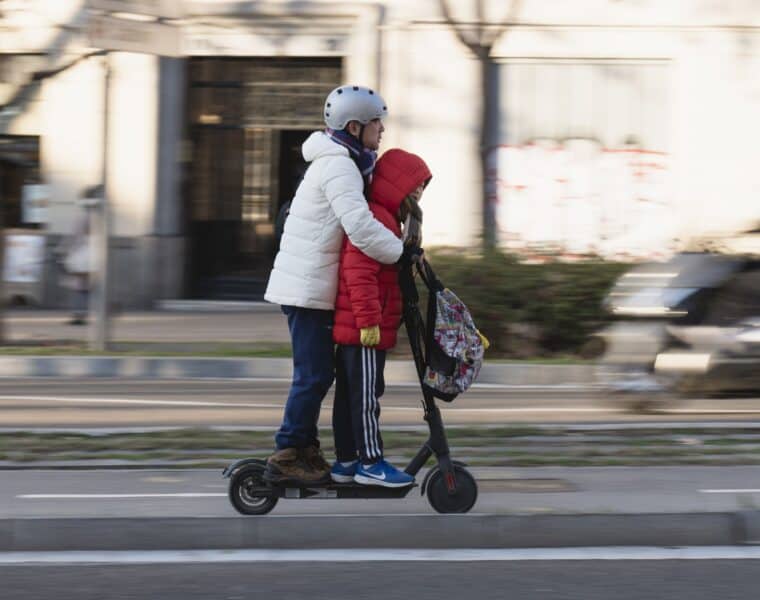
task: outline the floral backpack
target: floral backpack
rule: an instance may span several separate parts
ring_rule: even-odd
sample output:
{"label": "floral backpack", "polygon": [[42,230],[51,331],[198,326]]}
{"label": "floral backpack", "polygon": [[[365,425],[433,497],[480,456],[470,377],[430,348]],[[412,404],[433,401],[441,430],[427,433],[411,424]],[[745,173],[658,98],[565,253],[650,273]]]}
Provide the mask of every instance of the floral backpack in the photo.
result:
{"label": "floral backpack", "polygon": [[426,318],[424,323],[417,307],[417,292],[401,281],[405,307],[405,320],[422,386],[436,397],[451,402],[458,394],[467,390],[479,374],[483,361],[485,349],[471,315],[464,303],[438,280],[429,264],[424,258],[416,267],[428,290],[428,301]]}

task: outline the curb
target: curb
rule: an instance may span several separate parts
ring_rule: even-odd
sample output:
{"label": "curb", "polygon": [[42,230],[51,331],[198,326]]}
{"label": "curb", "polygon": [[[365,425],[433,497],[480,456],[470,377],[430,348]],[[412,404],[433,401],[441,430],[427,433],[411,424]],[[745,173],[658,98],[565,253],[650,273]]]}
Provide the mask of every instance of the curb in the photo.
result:
{"label": "curb", "polygon": [[236,549],[296,549],[377,548],[439,549],[454,548],[548,548],[590,546],[715,546],[760,544],[760,511],[691,513],[551,515],[410,515],[366,517],[362,516],[282,516],[211,518],[112,518],[10,519],[0,520],[0,551],[52,551]]}
{"label": "curb", "polygon": [[265,301],[203,300],[173,299],[175,300],[160,300],[156,302],[156,309],[161,311],[174,312],[210,313],[219,312],[251,312],[269,314],[281,314],[280,306]]}
{"label": "curb", "polygon": [[156,379],[197,378],[264,378],[289,380],[292,373],[292,366],[289,359],[265,358],[242,359],[151,357],[132,356],[128,357],[42,356],[18,357],[14,356],[0,357],[0,377],[64,377]]}
{"label": "curb", "polygon": [[[0,377],[62,377],[157,379],[207,378],[220,379],[236,379],[259,378],[290,380],[292,376],[292,359],[274,358],[146,357],[28,356],[1,356],[0,361]],[[547,387],[586,388],[593,385],[595,380],[595,366],[582,364],[576,365],[557,365],[502,363],[484,364],[476,383],[492,385],[507,385],[519,387]],[[392,385],[408,384],[417,385],[416,370],[411,360],[393,360],[386,363],[385,382]]]}

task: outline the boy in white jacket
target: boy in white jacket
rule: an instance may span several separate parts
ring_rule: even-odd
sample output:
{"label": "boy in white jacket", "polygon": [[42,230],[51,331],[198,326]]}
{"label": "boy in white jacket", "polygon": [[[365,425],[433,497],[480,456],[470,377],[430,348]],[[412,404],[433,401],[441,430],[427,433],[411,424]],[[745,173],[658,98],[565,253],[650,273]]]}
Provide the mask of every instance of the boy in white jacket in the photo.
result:
{"label": "boy in white jacket", "polygon": [[338,267],[344,232],[355,246],[372,258],[384,264],[393,264],[402,257],[402,241],[375,219],[369,209],[363,192],[370,181],[384,126],[381,120],[387,116],[387,107],[379,94],[365,87],[346,85],[337,88],[328,95],[324,109],[325,131],[314,132],[301,147],[309,166],[292,202],[265,295],[267,301],[280,304],[287,318],[292,343],[294,373],[282,424],[275,437],[277,450],[268,460],[265,476],[269,481],[308,484],[328,482],[330,469],[319,448],[317,425],[321,403],[334,380],[334,347],[332,337],[333,312],[338,280]]}

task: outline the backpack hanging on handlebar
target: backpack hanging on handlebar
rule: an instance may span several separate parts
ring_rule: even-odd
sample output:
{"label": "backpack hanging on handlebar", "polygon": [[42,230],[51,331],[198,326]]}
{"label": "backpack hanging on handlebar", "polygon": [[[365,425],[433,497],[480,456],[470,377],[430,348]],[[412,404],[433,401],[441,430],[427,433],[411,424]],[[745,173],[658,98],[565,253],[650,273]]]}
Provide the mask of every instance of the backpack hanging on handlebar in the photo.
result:
{"label": "backpack hanging on handlebar", "polygon": [[419,311],[419,295],[416,288],[411,267],[402,268],[398,277],[403,297],[403,316],[418,374],[423,390],[444,401],[453,401],[459,393],[466,391],[477,377],[483,362],[484,348],[470,313],[462,301],[439,281],[429,263],[424,258],[415,266],[428,291],[428,301],[425,320]]}

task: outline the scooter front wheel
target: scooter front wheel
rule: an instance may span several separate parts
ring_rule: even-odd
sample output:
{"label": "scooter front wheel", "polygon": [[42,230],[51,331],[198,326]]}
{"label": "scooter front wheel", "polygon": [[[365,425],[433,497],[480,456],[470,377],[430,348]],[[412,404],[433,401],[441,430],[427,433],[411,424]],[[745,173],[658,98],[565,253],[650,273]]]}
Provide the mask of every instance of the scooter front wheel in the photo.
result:
{"label": "scooter front wheel", "polygon": [[230,500],[235,509],[243,515],[263,515],[268,513],[274,508],[278,501],[277,497],[261,492],[262,488],[267,486],[262,478],[263,469],[260,465],[243,467],[231,477],[228,491]]}
{"label": "scooter front wheel", "polygon": [[436,466],[435,471],[430,477],[426,489],[428,500],[434,510],[440,513],[466,513],[474,506],[478,494],[477,483],[468,470],[460,465],[453,465],[456,481],[456,492],[450,495],[443,472]]}

